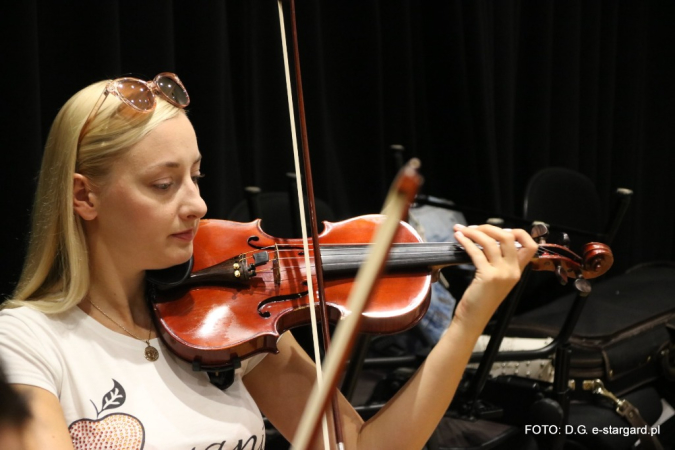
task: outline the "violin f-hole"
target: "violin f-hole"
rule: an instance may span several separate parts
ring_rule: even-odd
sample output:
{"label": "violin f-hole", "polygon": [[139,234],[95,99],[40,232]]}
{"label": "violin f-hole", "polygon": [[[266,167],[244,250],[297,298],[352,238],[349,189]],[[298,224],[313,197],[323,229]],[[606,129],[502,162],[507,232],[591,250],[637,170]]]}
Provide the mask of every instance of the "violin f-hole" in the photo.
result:
{"label": "violin f-hole", "polygon": [[267,298],[259,303],[257,309],[259,315],[264,318],[268,318],[271,317],[271,312],[262,310],[267,306],[273,304],[301,298],[306,296],[309,292],[307,291],[297,293]]}
{"label": "violin f-hole", "polygon": [[256,242],[260,240],[260,237],[255,235],[251,235],[247,240],[247,244],[251,247],[257,249],[261,249],[266,248],[263,246],[257,246],[252,243],[252,242]]}

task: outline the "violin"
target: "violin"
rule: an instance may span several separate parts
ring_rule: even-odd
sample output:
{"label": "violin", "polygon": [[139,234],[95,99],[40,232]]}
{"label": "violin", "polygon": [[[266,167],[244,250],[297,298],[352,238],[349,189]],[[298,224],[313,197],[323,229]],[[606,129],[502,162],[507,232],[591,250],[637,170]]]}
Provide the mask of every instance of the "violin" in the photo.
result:
{"label": "violin", "polygon": [[[309,306],[302,240],[274,238],[263,231],[260,220],[247,223],[208,219],[201,221],[194,243],[194,253],[189,274],[179,282],[164,284],[156,280],[151,305],[159,332],[167,346],[179,357],[204,369],[227,367],[235,362],[263,352],[277,352],[276,342],[282,332],[309,323]],[[379,334],[397,333],[414,326],[428,310],[431,283],[440,269],[447,266],[472,262],[463,248],[455,243],[425,243],[409,224],[400,221],[389,255],[384,273],[377,283],[361,318],[360,332]],[[327,222],[319,238],[322,259],[328,320],[333,324],[350,314],[346,304],[356,272],[365,259],[376,228],[385,218],[381,215],[366,215],[335,223]],[[612,266],[613,258],[610,248],[602,243],[586,243],[582,258],[562,245],[542,243],[531,263],[533,270],[554,271],[561,277],[592,279],[603,274]],[[314,252],[310,246],[310,260]]]}

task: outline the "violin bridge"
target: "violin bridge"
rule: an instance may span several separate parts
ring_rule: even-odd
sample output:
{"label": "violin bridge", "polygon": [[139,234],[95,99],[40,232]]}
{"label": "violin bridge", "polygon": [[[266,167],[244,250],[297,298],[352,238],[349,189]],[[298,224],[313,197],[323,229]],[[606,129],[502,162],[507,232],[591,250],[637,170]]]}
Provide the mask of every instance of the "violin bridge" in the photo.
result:
{"label": "violin bridge", "polygon": [[275,243],[275,252],[273,262],[273,268],[274,280],[275,286],[280,286],[281,282],[280,270],[279,259],[278,255],[279,255],[278,247]]}

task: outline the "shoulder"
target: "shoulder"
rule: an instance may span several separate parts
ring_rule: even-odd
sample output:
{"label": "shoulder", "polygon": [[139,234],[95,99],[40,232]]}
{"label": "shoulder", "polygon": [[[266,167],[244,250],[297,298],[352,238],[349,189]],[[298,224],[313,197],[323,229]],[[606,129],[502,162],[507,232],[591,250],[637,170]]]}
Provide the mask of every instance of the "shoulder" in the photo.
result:
{"label": "shoulder", "polygon": [[34,318],[38,318],[45,315],[45,314],[29,307],[18,307],[16,308],[4,308],[0,309],[0,320],[6,317],[15,317],[19,318],[23,317]]}
{"label": "shoulder", "polygon": [[18,355],[26,352],[40,354],[45,358],[55,358],[59,348],[67,346],[77,335],[74,331],[82,320],[82,316],[87,316],[76,307],[63,313],[55,314],[49,314],[27,307],[0,310],[0,357],[7,357],[8,353],[13,352]]}
{"label": "shoulder", "polygon": [[46,314],[28,307],[20,307],[16,308],[8,308],[0,310],[0,331],[5,330],[9,327],[15,327],[22,328],[49,323],[48,318]]}
{"label": "shoulder", "polygon": [[27,307],[0,310],[0,358],[9,383],[37,386],[57,395],[63,371],[63,364],[60,348],[68,335],[67,320],[63,321],[61,317],[68,317],[68,313],[58,314],[59,318]]}
{"label": "shoulder", "polygon": [[55,314],[47,314],[29,307],[19,307],[17,308],[8,308],[0,310],[0,332],[9,328],[18,331],[23,329],[27,331],[39,332],[41,330],[46,331],[50,330],[56,332],[60,329],[67,328],[77,321],[77,307],[63,313]]}

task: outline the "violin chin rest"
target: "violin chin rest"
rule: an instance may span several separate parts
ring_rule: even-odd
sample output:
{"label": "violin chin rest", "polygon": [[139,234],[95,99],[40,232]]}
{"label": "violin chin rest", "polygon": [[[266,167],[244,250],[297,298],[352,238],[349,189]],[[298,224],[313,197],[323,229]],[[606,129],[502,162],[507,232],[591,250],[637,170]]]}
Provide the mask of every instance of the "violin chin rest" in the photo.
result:
{"label": "violin chin rest", "polygon": [[190,275],[193,265],[193,256],[189,260],[184,263],[169,267],[165,269],[153,270],[146,270],[146,280],[160,289],[168,289],[179,285],[185,281]]}

